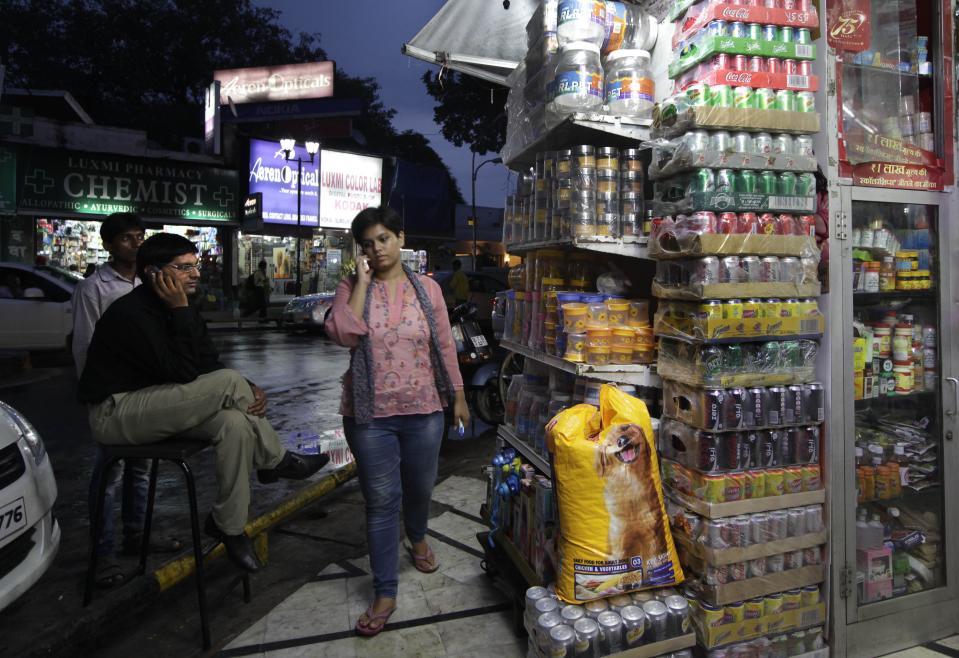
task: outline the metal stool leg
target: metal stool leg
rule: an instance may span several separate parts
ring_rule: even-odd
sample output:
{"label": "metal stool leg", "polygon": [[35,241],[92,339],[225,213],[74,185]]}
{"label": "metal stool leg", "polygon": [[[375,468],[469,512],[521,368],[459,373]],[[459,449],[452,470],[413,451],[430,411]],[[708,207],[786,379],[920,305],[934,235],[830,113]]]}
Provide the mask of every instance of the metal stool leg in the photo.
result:
{"label": "metal stool leg", "polygon": [[184,473],[187,485],[190,506],[193,546],[195,562],[195,572],[200,612],[202,638],[204,650],[209,650],[211,646],[209,623],[207,610],[205,585],[198,505],[193,475],[189,465],[184,461],[177,460],[176,462]]}
{"label": "metal stool leg", "polygon": [[140,550],[140,559],[138,573],[141,575],[145,573],[147,557],[149,552],[150,539],[152,526],[152,520],[154,508],[159,459],[153,459],[151,463],[150,479],[148,489],[148,494],[146,510]]}
{"label": "metal stool leg", "polygon": [[90,540],[90,549],[83,602],[85,608],[90,604],[95,583],[95,577],[97,562],[97,541],[102,523],[104,509],[104,498],[110,470],[120,459],[112,458],[106,462],[101,472],[101,476],[97,486],[97,493],[93,523]]}

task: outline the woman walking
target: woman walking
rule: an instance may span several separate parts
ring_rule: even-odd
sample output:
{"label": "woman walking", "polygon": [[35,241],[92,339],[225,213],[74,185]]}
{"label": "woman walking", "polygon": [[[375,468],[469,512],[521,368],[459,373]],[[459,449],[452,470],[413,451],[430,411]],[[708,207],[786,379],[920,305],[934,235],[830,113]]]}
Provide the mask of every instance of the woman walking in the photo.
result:
{"label": "woman walking", "polygon": [[400,254],[404,241],[402,219],[389,207],[363,209],[352,222],[351,233],[364,254],[357,261],[357,276],[344,279],[337,287],[331,314],[325,325],[328,335],[338,344],[351,348],[351,366],[345,376],[341,408],[347,440],[355,458],[367,512],[367,531],[375,599],[356,624],[357,633],[368,636],[379,634],[396,608],[399,559],[399,513],[402,506],[409,553],[415,569],[428,574],[440,567],[425,537],[444,424],[443,407],[452,403],[454,422],[468,423],[469,415],[447,312],[440,286],[429,277],[421,276],[402,264]]}

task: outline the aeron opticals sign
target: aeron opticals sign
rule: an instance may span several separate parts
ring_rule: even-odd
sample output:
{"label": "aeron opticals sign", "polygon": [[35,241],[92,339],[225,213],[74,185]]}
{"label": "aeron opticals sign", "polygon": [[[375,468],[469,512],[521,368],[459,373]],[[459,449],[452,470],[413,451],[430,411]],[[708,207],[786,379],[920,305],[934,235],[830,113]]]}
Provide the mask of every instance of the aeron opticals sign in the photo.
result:
{"label": "aeron opticals sign", "polygon": [[[279,142],[250,139],[249,177],[249,194],[262,193],[262,219],[264,223],[297,225],[297,202],[298,168],[296,160],[286,161]],[[322,155],[314,156],[314,163],[310,164],[308,154],[303,146],[298,144],[295,148],[295,158],[302,159],[302,188],[300,194],[300,225],[317,226],[318,172],[317,162]]]}
{"label": "aeron opticals sign", "polygon": [[214,80],[220,82],[220,105],[226,105],[231,101],[235,104],[255,103],[320,98],[333,96],[335,65],[333,61],[311,63],[284,65],[268,67],[234,69],[214,71]]}

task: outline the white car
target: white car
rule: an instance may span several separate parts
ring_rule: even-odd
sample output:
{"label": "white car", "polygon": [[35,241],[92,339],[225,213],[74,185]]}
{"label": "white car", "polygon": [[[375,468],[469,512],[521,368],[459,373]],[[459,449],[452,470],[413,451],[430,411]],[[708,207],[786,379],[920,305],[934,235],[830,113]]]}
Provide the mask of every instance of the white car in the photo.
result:
{"label": "white car", "polygon": [[51,463],[42,440],[32,425],[12,407],[0,401],[0,612],[26,591],[47,571],[58,551],[61,532],[52,510],[57,496],[57,488]]}
{"label": "white car", "polygon": [[71,298],[76,284],[83,279],[79,274],[51,266],[37,266],[15,263],[0,263],[0,349],[51,350],[68,348],[73,326]]}
{"label": "white car", "polygon": [[322,330],[332,306],[334,293],[315,293],[296,297],[289,301],[282,312],[282,326],[292,329]]}

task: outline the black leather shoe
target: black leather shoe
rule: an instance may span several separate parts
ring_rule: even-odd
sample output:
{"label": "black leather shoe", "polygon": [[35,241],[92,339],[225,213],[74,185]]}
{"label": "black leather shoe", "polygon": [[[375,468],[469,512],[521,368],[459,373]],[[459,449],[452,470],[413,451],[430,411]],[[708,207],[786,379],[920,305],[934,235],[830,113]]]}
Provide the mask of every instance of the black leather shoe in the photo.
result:
{"label": "black leather shoe", "polygon": [[303,454],[287,451],[280,463],[274,469],[257,470],[257,476],[259,481],[264,484],[269,484],[277,482],[281,478],[299,480],[305,479],[320,470],[331,460],[328,454]]}
{"label": "black leather shoe", "polygon": [[245,533],[238,535],[227,535],[217,526],[211,514],[206,519],[204,529],[206,534],[218,540],[224,544],[229,558],[235,565],[249,573],[256,573],[262,568],[259,560],[255,553],[252,541]]}

